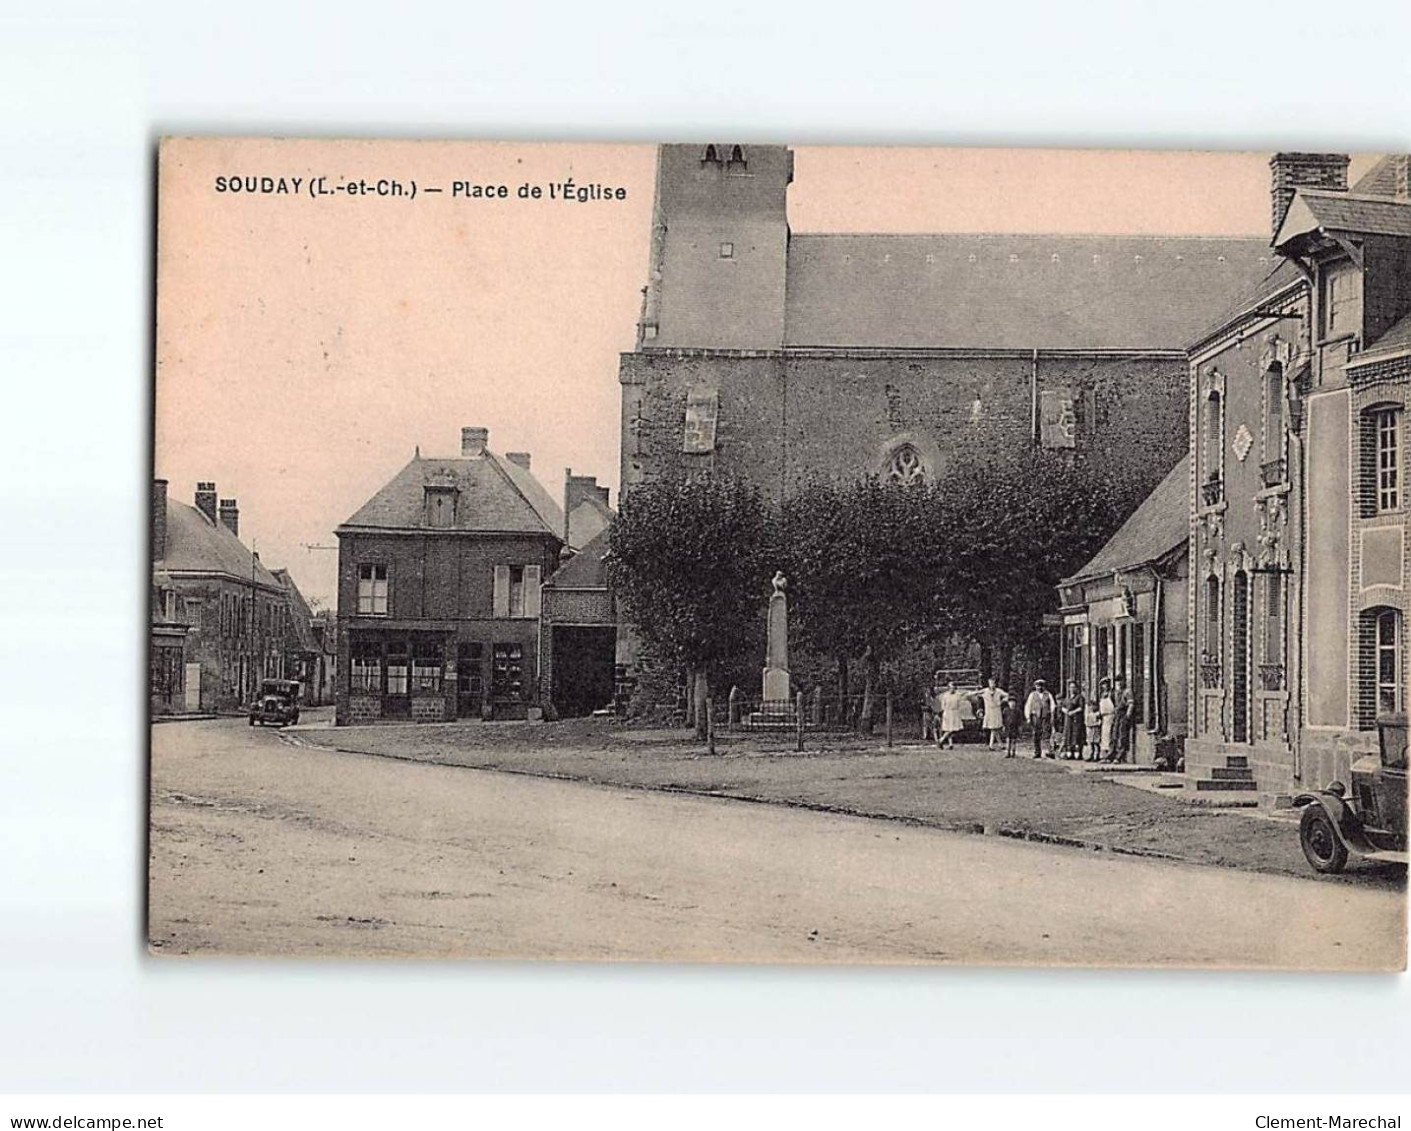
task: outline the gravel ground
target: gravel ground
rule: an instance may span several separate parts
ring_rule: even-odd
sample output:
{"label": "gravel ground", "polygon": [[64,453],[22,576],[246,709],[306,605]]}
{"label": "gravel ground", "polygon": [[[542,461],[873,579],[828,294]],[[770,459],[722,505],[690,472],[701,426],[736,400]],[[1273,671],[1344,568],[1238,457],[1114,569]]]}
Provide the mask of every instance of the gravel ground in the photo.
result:
{"label": "gravel ground", "polygon": [[929,827],[1096,845],[1113,850],[1331,882],[1405,888],[1405,868],[1352,863],[1342,877],[1319,877],[1311,871],[1299,850],[1296,821],[1201,808],[1160,794],[1134,789],[1099,774],[1067,772],[1062,763],[1003,757],[975,745],[943,752],[919,744],[886,749],[879,740],[808,738],[805,753],[794,753],[792,738],[721,739],[713,758],[685,731],[622,729],[605,720],[576,720],[550,724],[462,724],[305,729],[289,736],[303,743],[423,762],[499,770],[631,788],[699,793],[904,821]]}

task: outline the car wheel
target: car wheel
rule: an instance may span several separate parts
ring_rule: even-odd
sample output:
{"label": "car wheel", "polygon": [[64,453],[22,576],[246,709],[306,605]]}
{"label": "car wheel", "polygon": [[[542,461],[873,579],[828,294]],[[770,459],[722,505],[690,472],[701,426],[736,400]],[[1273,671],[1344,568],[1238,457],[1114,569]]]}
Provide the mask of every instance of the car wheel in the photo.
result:
{"label": "car wheel", "polygon": [[1343,870],[1347,861],[1347,850],[1338,835],[1329,816],[1319,804],[1313,803],[1305,809],[1300,822],[1300,842],[1305,856],[1314,870],[1326,874],[1337,874]]}

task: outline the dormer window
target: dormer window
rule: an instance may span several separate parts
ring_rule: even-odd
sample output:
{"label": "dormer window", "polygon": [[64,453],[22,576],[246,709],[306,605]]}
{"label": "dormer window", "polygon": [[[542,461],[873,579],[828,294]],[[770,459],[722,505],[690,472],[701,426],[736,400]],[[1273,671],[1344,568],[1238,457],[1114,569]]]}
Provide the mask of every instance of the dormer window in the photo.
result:
{"label": "dormer window", "polygon": [[1362,275],[1360,269],[1349,260],[1328,267],[1324,276],[1324,326],[1326,339],[1354,336],[1361,332],[1362,296]]}
{"label": "dormer window", "polygon": [[747,161],[742,146],[736,144],[731,147],[727,165],[728,169],[743,171],[747,166]]}
{"label": "dormer window", "polygon": [[456,523],[457,500],[458,492],[454,486],[437,484],[425,486],[425,520],[428,527],[445,529],[454,527]]}
{"label": "dormer window", "polygon": [[721,164],[721,160],[716,146],[712,144],[708,144],[704,149],[701,159],[702,164]]}

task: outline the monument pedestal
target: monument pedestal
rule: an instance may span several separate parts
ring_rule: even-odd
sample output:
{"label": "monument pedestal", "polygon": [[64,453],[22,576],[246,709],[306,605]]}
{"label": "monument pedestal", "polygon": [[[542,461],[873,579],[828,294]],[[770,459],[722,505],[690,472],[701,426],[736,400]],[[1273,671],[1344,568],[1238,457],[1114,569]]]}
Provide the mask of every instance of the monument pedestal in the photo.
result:
{"label": "monument pedestal", "polygon": [[793,698],[787,653],[787,600],[785,594],[786,580],[781,572],[776,574],[768,612],[766,665],[763,671],[761,710],[751,713],[749,723],[752,728],[771,729],[788,729],[797,726],[797,714]]}

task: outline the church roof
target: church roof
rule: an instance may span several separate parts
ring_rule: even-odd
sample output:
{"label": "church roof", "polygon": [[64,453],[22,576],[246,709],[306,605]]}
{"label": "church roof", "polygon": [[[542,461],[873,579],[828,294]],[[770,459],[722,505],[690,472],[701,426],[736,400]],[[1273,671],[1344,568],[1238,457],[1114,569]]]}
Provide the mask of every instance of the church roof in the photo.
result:
{"label": "church roof", "polygon": [[430,529],[426,519],[425,488],[429,485],[442,485],[455,488],[460,493],[453,530],[490,533],[550,534],[562,538],[563,511],[529,470],[487,450],[483,457],[438,459],[416,456],[339,527],[414,530]]}
{"label": "church roof", "polygon": [[247,583],[251,582],[277,589],[282,588],[279,581],[268,571],[226,526],[219,522],[213,522],[195,507],[172,500],[167,503],[165,557],[153,563],[154,569],[170,574],[189,573],[222,573]]}
{"label": "church roof", "polygon": [[1067,585],[1083,579],[1100,577],[1158,561],[1182,545],[1189,538],[1189,456],[1184,456],[1092,559],[1078,572],[1060,584]]}
{"label": "church roof", "polygon": [[831,347],[1121,350],[1178,349],[1270,272],[1277,261],[1265,239],[1152,236],[957,234],[915,235],[855,234],[793,234],[789,242],[785,344],[789,347]]}

